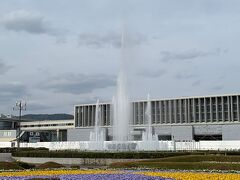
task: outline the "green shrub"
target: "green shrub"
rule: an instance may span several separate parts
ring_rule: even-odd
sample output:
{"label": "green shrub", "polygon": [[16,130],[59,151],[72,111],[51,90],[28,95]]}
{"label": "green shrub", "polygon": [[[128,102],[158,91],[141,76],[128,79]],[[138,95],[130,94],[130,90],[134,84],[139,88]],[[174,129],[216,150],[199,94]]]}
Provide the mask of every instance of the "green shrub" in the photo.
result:
{"label": "green shrub", "polygon": [[17,165],[25,169],[31,169],[35,168],[35,165],[34,164],[30,164],[23,162],[20,161],[16,162]]}
{"label": "green shrub", "polygon": [[239,152],[229,152],[209,151],[204,151],[184,152],[96,152],[76,151],[68,151],[70,150],[62,151],[50,151],[46,149],[42,148],[37,148],[39,149],[20,149],[19,151],[15,151],[11,154],[16,157],[45,157],[66,158],[102,158],[123,159],[150,159],[163,158],[179,156],[194,155],[214,155],[215,160],[218,156],[225,155],[230,155],[232,156],[240,154]]}
{"label": "green shrub", "polygon": [[159,158],[175,156],[189,155],[193,153],[187,152],[89,152],[69,151],[56,151],[36,150],[32,150],[30,151],[17,151],[11,154],[16,157],[47,157],[66,158],[103,158],[122,159],[144,159]]}
{"label": "green shrub", "polygon": [[57,168],[61,168],[66,167],[61,164],[54,162],[47,162],[45,163],[44,163],[38,166],[37,168],[40,169],[50,169]]}
{"label": "green shrub", "polygon": [[17,164],[18,163],[11,162],[0,162],[0,170],[9,170],[14,169],[21,170],[24,169]]}
{"label": "green shrub", "polygon": [[72,165],[71,168],[75,169],[79,169],[81,167],[77,165]]}

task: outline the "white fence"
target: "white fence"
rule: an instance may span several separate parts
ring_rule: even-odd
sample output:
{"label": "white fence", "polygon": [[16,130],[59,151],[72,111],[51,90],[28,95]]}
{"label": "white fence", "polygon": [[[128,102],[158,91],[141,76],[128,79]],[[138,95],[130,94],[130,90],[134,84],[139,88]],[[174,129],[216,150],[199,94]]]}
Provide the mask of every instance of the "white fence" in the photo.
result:
{"label": "white fence", "polygon": [[12,143],[10,142],[0,142],[0,148],[11,147],[12,145]]}
{"label": "white fence", "polygon": [[[240,141],[201,141],[197,142],[193,141],[183,141],[179,142],[169,141],[146,142],[140,141],[120,142],[106,141],[102,142],[86,141],[68,141],[64,142],[49,142],[27,143],[20,143],[20,147],[34,147],[32,148],[45,147],[51,150],[65,150],[69,149],[76,150],[115,150],[119,149],[128,150],[136,150],[138,151],[143,150],[156,150],[163,151],[186,150],[190,151],[195,150],[240,150]],[[0,148],[8,147],[12,147],[12,142],[0,142]]]}
{"label": "white fence", "polygon": [[[31,147],[35,148],[44,147],[48,148],[51,150],[65,150],[69,149],[74,150],[126,150],[134,150],[138,151],[145,150],[171,151],[180,150],[185,150],[189,151],[198,150],[240,150],[240,141],[201,141],[197,142],[193,141],[183,141],[179,142],[169,141],[146,142],[138,141],[123,142],[105,141],[101,143],[102,142],[86,141],[67,141],[65,142],[49,142],[27,143],[22,143],[21,142],[20,147]],[[0,145],[1,147],[1,142]]]}

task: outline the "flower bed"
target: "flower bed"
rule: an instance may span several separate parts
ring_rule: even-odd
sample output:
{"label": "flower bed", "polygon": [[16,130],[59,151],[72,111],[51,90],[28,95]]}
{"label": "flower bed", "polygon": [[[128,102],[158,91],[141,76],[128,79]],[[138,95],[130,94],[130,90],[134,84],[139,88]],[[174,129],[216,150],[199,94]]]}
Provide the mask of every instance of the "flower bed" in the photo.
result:
{"label": "flower bed", "polygon": [[156,171],[148,170],[150,171],[132,170],[131,171],[125,170],[118,171],[116,170],[77,170],[61,169],[59,170],[36,170],[4,172],[0,172],[0,179],[9,180],[26,180],[37,179],[72,180],[95,180],[99,179],[124,180],[168,180],[172,179],[191,180],[191,179],[196,180],[204,179],[213,180],[224,179],[233,180],[240,179],[240,174],[228,173],[217,173],[195,172],[185,172],[183,171],[179,172],[173,171],[167,172],[161,171]]}

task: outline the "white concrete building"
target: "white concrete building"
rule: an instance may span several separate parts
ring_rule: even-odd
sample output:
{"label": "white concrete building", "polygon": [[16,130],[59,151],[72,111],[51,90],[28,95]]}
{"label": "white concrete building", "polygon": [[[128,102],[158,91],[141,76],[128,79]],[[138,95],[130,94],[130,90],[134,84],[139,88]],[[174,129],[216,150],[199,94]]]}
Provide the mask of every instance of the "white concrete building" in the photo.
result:
{"label": "white concrete building", "polygon": [[[173,99],[159,99],[151,100],[152,131],[158,135],[159,140],[174,140],[178,141],[193,140],[197,141],[202,140],[240,140],[240,94],[231,94],[227,95],[206,96],[192,97],[184,97]],[[95,104],[84,104],[75,106],[75,129],[68,129],[68,141],[85,141],[89,140],[91,130],[93,129],[95,120]],[[145,111],[147,103],[147,99],[142,101],[138,101],[132,102],[132,110],[131,128],[132,140],[141,140],[142,131],[145,131],[146,126],[145,115]],[[111,124],[112,126],[111,104],[104,103],[100,104],[101,112],[101,127],[105,132],[106,140],[112,140],[112,131]]]}

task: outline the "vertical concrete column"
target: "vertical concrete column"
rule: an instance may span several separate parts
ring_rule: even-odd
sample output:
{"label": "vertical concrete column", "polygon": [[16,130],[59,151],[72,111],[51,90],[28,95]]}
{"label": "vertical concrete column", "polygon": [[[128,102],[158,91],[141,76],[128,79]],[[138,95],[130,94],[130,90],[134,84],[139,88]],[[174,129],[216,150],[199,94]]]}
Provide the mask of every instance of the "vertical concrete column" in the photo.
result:
{"label": "vertical concrete column", "polygon": [[237,110],[238,122],[240,122],[240,118],[239,107],[239,96],[237,94]]}
{"label": "vertical concrete column", "polygon": [[134,101],[132,105],[133,107],[133,125],[136,125],[135,116],[135,103]]}
{"label": "vertical concrete column", "polygon": [[82,119],[81,107],[79,106],[77,110],[78,110],[77,114],[78,112],[78,117],[77,122],[78,120],[78,126],[77,124],[78,127],[81,126],[81,117]]}
{"label": "vertical concrete column", "polygon": [[88,119],[87,126],[90,126],[90,106],[88,106]]}
{"label": "vertical concrete column", "polygon": [[85,125],[85,106],[82,106],[83,110],[83,114],[82,123],[83,128]]}
{"label": "vertical concrete column", "polygon": [[222,119],[223,123],[225,121],[224,110],[225,112],[224,105],[224,99],[222,95],[221,99],[222,111]]}
{"label": "vertical concrete column", "polygon": [[143,124],[147,123],[145,121],[145,102],[142,102],[143,112],[142,111],[143,117],[142,124]]}
{"label": "vertical concrete column", "polygon": [[57,134],[57,141],[60,141],[60,134],[59,129],[56,130]]}
{"label": "vertical concrete column", "polygon": [[201,112],[202,114],[201,110],[202,112],[201,107],[202,107],[201,102],[201,98],[198,98],[199,112],[199,121],[200,123],[204,121],[202,119],[202,115]]}
{"label": "vertical concrete column", "polygon": [[91,126],[94,126],[94,121],[95,117],[94,108],[95,106],[93,104],[92,109],[92,122]]}
{"label": "vertical concrete column", "polygon": [[188,105],[187,104],[188,108],[188,117],[187,115],[188,119],[187,123],[191,123],[191,108],[190,107],[191,99],[187,99]]}
{"label": "vertical concrete column", "polygon": [[141,103],[137,102],[138,110],[137,116],[138,116],[137,120],[137,124],[140,124],[140,104]]}
{"label": "vertical concrete column", "polygon": [[213,97],[210,97],[210,122],[213,122],[213,110],[212,105],[213,107],[212,98]]}
{"label": "vertical concrete column", "polygon": [[218,97],[215,97],[216,107],[216,121],[219,122],[219,109],[218,106],[219,108],[218,101]]}
{"label": "vertical concrete column", "polygon": [[157,124],[157,101],[154,102],[155,110],[155,116],[154,114],[155,118],[155,124]]}
{"label": "vertical concrete column", "polygon": [[101,107],[101,118],[100,123],[101,121],[100,126],[102,126],[104,125],[105,118],[104,120],[104,105],[103,104],[99,107]]}
{"label": "vertical concrete column", "polygon": [[204,118],[206,124],[207,122],[207,111],[206,102],[206,98],[204,96]]}
{"label": "vertical concrete column", "polygon": [[168,101],[164,100],[164,122],[166,125],[167,121],[168,118],[167,117],[167,108],[168,110],[167,106],[167,102]]}
{"label": "vertical concrete column", "polygon": [[179,99],[179,103],[180,111],[180,123],[182,123],[182,99]]}
{"label": "vertical concrete column", "polygon": [[[108,104],[104,105],[106,111],[103,112],[106,113],[105,116],[104,122],[104,126],[107,126],[108,119],[108,115],[107,111],[108,113],[107,105]],[[131,121],[130,123],[132,123]]]}
{"label": "vertical concrete column", "polygon": [[227,96],[227,100],[228,110],[228,120],[230,123],[231,119],[231,113],[230,110],[231,112],[230,103],[230,98],[231,97]]}
{"label": "vertical concrete column", "polygon": [[86,106],[85,109],[85,117],[84,122],[85,120],[84,124],[85,122],[85,127],[87,127],[88,119],[88,106]]}
{"label": "vertical concrete column", "polygon": [[196,99],[194,98],[192,98],[192,100],[193,106],[192,104],[193,110],[192,108],[193,116],[193,122],[196,123],[196,102],[195,104]]}
{"label": "vertical concrete column", "polygon": [[82,126],[83,112],[83,107],[81,106],[80,105],[79,110],[81,113],[79,116],[80,118],[79,126]]}
{"label": "vertical concrete column", "polygon": [[162,124],[162,112],[163,114],[162,109],[162,101],[159,101],[160,115],[160,124]]}
{"label": "vertical concrete column", "polygon": [[87,110],[86,113],[87,117],[86,122],[86,126],[88,126],[89,122],[89,106],[87,106]]}
{"label": "vertical concrete column", "polygon": [[84,127],[88,126],[87,125],[87,122],[86,124],[87,121],[86,122],[87,117],[87,106],[85,106],[84,117]]}
{"label": "vertical concrete column", "polygon": [[78,127],[79,126],[80,116],[80,108],[76,106],[75,105],[75,109],[73,110],[75,110],[74,114],[75,122],[75,127]]}
{"label": "vertical concrete column", "polygon": [[187,99],[184,99],[184,101],[185,107],[184,105],[185,109],[185,118],[184,122],[187,123],[188,121],[188,112]]}
{"label": "vertical concrete column", "polygon": [[83,128],[84,113],[84,108],[85,107],[81,106],[81,123],[80,123]]}
{"label": "vertical concrete column", "polygon": [[177,123],[177,100],[174,100],[174,123]]}
{"label": "vertical concrete column", "polygon": [[169,114],[169,120],[171,125],[172,123],[172,101],[170,100],[169,99],[168,106],[169,112],[168,110]]}
{"label": "vertical concrete column", "polygon": [[230,105],[231,113],[230,111],[231,117],[231,121],[234,121],[233,110],[233,96],[230,96]]}

